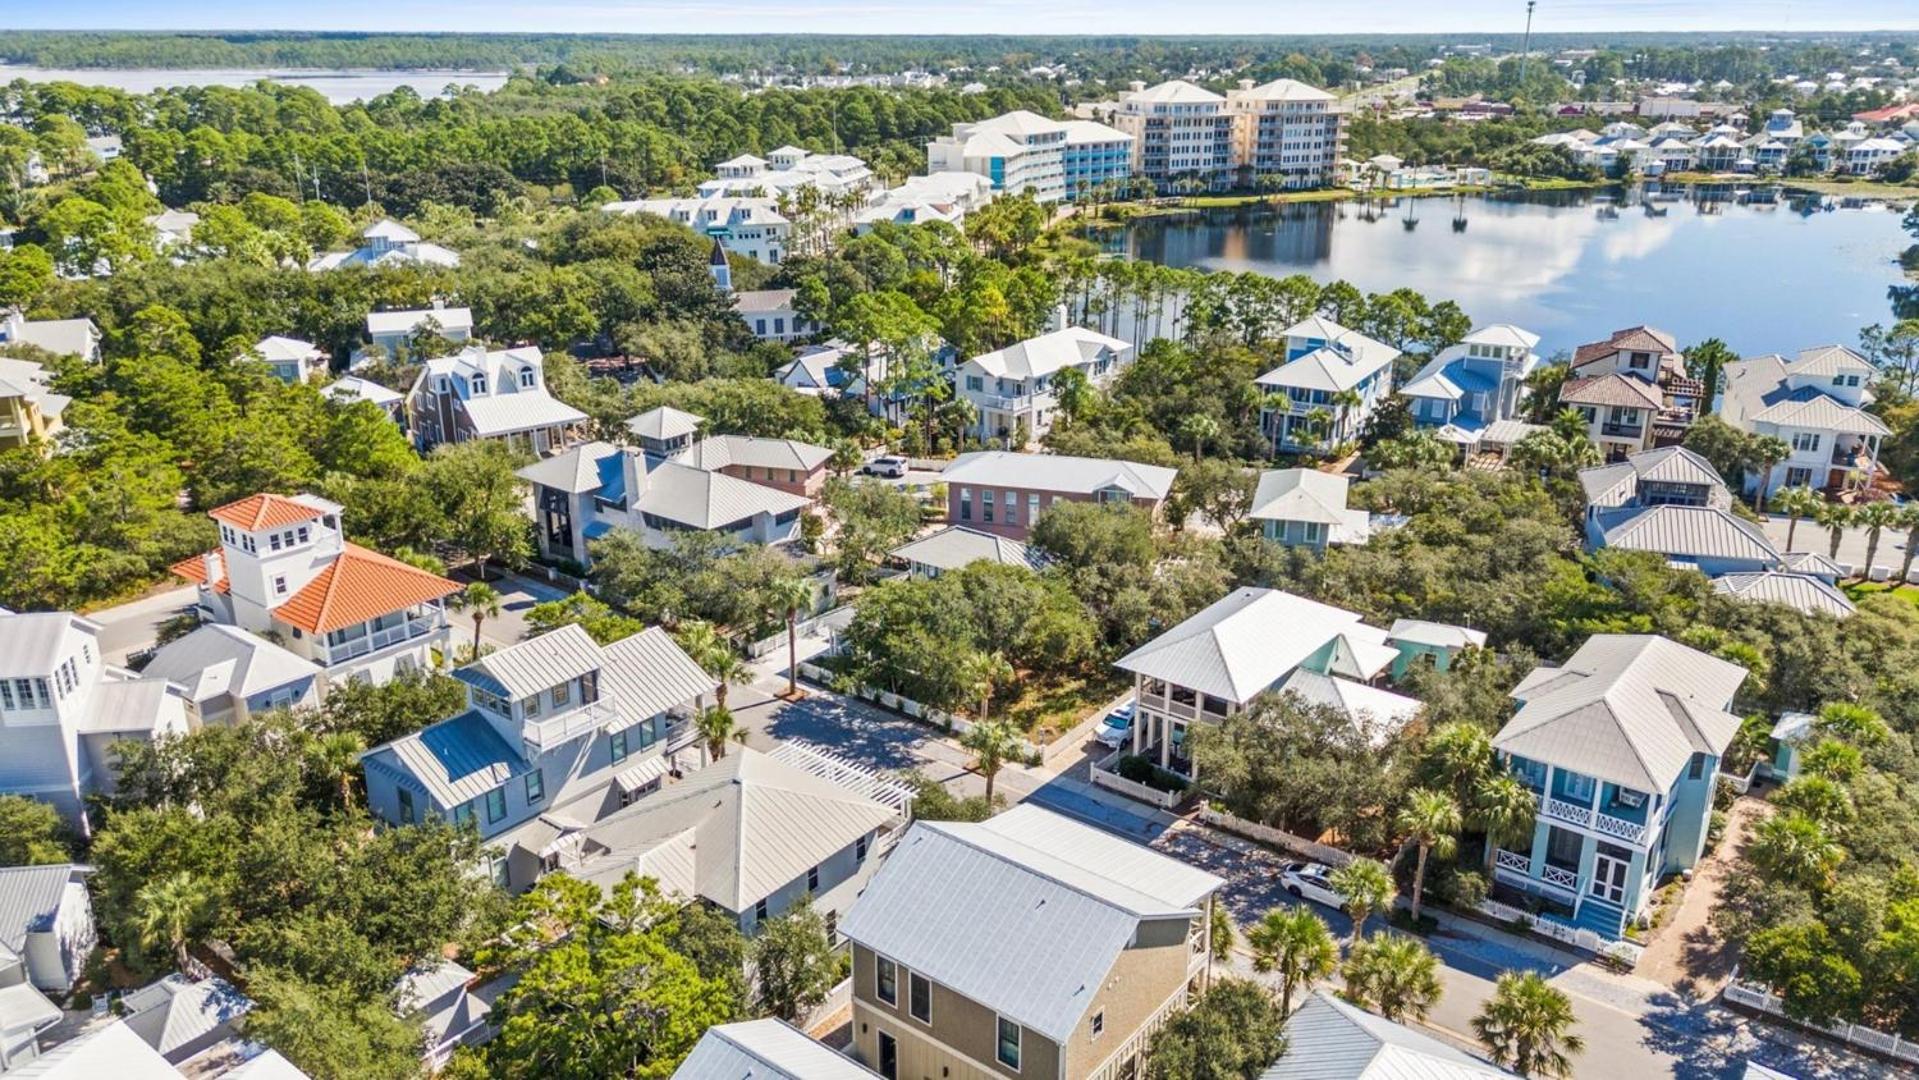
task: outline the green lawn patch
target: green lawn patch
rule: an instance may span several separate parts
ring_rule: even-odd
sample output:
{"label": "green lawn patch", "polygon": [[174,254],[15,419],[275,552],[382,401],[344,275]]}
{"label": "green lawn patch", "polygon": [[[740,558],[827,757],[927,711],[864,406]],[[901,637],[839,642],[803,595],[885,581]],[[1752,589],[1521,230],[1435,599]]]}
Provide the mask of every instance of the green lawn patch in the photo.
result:
{"label": "green lawn patch", "polygon": [[1868,596],[1874,595],[1891,594],[1919,608],[1919,587],[1911,584],[1887,582],[1883,583],[1861,582],[1854,582],[1841,585],[1842,591],[1856,603]]}

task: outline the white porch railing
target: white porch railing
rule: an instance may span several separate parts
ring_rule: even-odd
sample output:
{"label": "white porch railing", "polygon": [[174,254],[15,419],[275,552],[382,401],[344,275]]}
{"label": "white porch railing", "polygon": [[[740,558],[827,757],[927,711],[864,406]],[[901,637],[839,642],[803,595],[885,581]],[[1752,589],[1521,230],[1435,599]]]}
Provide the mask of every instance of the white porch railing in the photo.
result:
{"label": "white porch railing", "polygon": [[1531,856],[1500,849],[1496,849],[1496,867],[1513,870],[1523,874],[1530,874]]}
{"label": "white porch railing", "polygon": [[1596,832],[1637,844],[1646,834],[1648,828],[1644,825],[1600,813],[1595,816],[1592,826]]}
{"label": "white porch railing", "polygon": [[[1830,1025],[1803,1023],[1849,1045],[1859,1046],[1905,1063],[1919,1064],[1919,1045],[1898,1036],[1861,1025],[1839,1022]],[[1768,988],[1741,980],[1737,968],[1721,993],[1725,999],[1772,1016],[1787,1019],[1782,999],[1772,993]]]}
{"label": "white porch railing", "polygon": [[1541,880],[1548,884],[1570,891],[1576,892],[1578,885],[1578,873],[1574,871],[1550,865],[1546,865],[1542,870]]}
{"label": "white porch railing", "polygon": [[607,701],[597,700],[541,720],[522,722],[522,740],[534,749],[543,751],[575,737],[587,731],[600,727],[616,718],[617,714]]}
{"label": "white porch railing", "polygon": [[1550,797],[1544,801],[1543,808],[1546,816],[1584,826],[1590,826],[1593,813],[1591,809]]}
{"label": "white porch railing", "polygon": [[335,664],[359,657],[411,639],[428,635],[444,627],[444,620],[438,616],[423,616],[383,629],[373,631],[363,636],[346,640],[338,644],[325,645],[326,664]]}

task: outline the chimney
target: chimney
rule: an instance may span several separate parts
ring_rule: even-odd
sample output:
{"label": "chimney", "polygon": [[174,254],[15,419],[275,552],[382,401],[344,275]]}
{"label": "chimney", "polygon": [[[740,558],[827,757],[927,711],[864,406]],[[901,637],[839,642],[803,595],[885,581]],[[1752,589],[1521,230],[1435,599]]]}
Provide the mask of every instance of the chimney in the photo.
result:
{"label": "chimney", "polygon": [[444,299],[437,295],[431,299],[431,310],[438,311],[444,310]]}
{"label": "chimney", "polygon": [[218,580],[221,575],[221,554],[216,551],[209,551],[202,556],[208,587],[211,588]]}
{"label": "chimney", "polygon": [[1137,93],[1142,92],[1146,87],[1145,82],[1140,80],[1134,80],[1129,83],[1130,92]]}
{"label": "chimney", "polygon": [[1055,307],[1052,317],[1052,331],[1063,331],[1071,325],[1069,319],[1068,308],[1065,303],[1060,303]]}
{"label": "chimney", "polygon": [[1254,80],[1250,78],[1242,78],[1238,80],[1238,87],[1243,91],[1249,91],[1253,89],[1256,84]]}

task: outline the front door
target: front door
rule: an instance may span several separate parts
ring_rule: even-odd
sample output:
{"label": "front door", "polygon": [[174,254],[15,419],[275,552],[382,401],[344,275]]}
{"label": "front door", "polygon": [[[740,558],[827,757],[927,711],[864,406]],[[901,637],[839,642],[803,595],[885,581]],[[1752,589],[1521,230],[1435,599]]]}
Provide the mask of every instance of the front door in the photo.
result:
{"label": "front door", "polygon": [[1595,855],[1594,871],[1589,890],[1592,896],[1616,906],[1624,903],[1629,862],[1602,854]]}
{"label": "front door", "polygon": [[881,1032],[878,1036],[878,1072],[886,1080],[897,1080],[898,1062],[897,1040],[889,1033]]}

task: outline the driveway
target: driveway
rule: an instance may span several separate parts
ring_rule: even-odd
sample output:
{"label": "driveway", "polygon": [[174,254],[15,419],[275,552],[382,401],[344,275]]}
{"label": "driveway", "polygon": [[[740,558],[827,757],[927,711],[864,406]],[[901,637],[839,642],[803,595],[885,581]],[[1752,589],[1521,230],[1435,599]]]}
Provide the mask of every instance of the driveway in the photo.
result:
{"label": "driveway", "polygon": [[[503,647],[517,643],[527,635],[526,612],[539,603],[564,598],[570,594],[568,590],[518,574],[490,574],[486,582],[500,594],[501,615],[483,621],[480,637],[489,645]],[[472,643],[472,622],[470,616],[448,609],[448,619],[453,628],[453,643],[456,647]],[[470,574],[462,571],[454,574],[454,579],[463,583],[475,580]]]}
{"label": "driveway", "polygon": [[1751,829],[1771,814],[1771,804],[1754,796],[1737,799],[1729,813],[1726,832],[1712,854],[1701,863],[1670,920],[1654,934],[1636,971],[1669,987],[1679,994],[1710,998],[1724,986],[1737,959],[1728,945],[1714,930],[1709,921],[1727,877],[1737,863]]}
{"label": "driveway", "polygon": [[155,643],[160,625],[171,618],[192,608],[196,598],[196,588],[190,585],[152,594],[130,602],[88,613],[86,617],[102,626],[98,642],[104,661],[117,665],[124,663],[129,653],[150,647]]}

